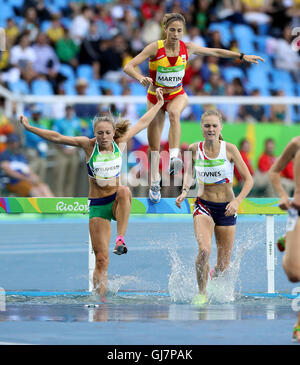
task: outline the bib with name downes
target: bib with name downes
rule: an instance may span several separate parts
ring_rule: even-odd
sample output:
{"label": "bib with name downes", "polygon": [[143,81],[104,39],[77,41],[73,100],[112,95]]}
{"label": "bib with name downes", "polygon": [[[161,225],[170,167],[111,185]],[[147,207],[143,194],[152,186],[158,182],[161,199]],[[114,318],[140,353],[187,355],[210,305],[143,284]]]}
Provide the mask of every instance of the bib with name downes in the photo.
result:
{"label": "bib with name downes", "polygon": [[120,174],[122,166],[122,154],[117,144],[113,141],[112,143],[113,147],[113,151],[110,153],[101,153],[99,150],[99,146],[96,140],[93,152],[88,162],[87,161],[88,175],[92,178],[94,178],[99,185],[104,181],[108,181],[117,178]]}
{"label": "bib with name downes", "polygon": [[188,55],[185,43],[180,40],[180,46],[179,53],[178,57],[171,57],[175,59],[175,63],[171,64],[170,60],[171,58],[167,57],[165,49],[163,40],[157,41],[158,46],[158,50],[156,56],[152,59],[149,60],[149,73],[154,85],[165,88],[174,88],[182,86],[182,81],[185,74],[185,70],[188,58]]}
{"label": "bib with name downes", "polygon": [[195,170],[197,179],[200,184],[209,185],[214,185],[226,183],[232,183],[233,179],[234,164],[228,160],[226,153],[226,141],[220,141],[221,145],[219,154],[216,159],[211,159],[207,157],[204,151],[204,142],[202,141],[198,143],[197,157],[195,163]]}

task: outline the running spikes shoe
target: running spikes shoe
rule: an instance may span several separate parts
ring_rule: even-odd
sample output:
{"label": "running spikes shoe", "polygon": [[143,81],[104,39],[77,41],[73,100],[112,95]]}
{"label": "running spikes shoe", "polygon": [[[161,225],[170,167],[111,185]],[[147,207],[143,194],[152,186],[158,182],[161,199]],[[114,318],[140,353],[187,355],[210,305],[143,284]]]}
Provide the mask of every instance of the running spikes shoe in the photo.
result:
{"label": "running spikes shoe", "polygon": [[126,245],[125,242],[119,239],[116,243],[115,247],[113,251],[113,253],[117,254],[118,255],[126,254],[128,250]]}
{"label": "running spikes shoe", "polygon": [[154,184],[150,186],[149,193],[149,198],[152,203],[159,203],[161,199],[160,185],[159,183],[154,185]]}
{"label": "running spikes shoe", "polygon": [[279,251],[281,252],[285,251],[285,238],[286,240],[285,236],[283,236],[279,238],[277,242],[277,246]]}
{"label": "running spikes shoe", "polygon": [[201,306],[207,303],[207,299],[205,295],[203,294],[197,294],[192,300],[192,305],[199,306]]}
{"label": "running spikes shoe", "polygon": [[169,172],[170,175],[174,175],[181,171],[183,167],[183,162],[180,158],[176,157],[174,157],[170,159]]}
{"label": "running spikes shoe", "polygon": [[300,333],[300,325],[295,325],[295,327],[293,329],[292,341],[295,342],[300,342],[300,338],[299,340],[297,334]]}

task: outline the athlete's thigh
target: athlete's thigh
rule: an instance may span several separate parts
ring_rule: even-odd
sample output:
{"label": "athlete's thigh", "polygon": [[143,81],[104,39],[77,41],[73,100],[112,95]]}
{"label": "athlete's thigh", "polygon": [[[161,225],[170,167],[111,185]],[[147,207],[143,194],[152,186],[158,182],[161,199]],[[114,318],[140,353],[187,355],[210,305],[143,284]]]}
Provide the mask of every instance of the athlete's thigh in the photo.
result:
{"label": "athlete's thigh", "polygon": [[[161,109],[156,115],[152,121],[149,125],[147,129],[147,132],[148,140],[150,148],[156,147],[159,151],[160,145],[161,135],[163,130],[165,118],[165,111]],[[154,106],[153,105],[148,99],[147,102],[147,110]]]}
{"label": "athlete's thigh", "polygon": [[195,237],[196,237],[199,248],[199,249],[203,249],[204,248],[209,250],[210,251],[213,233],[215,224],[212,218],[206,215],[199,214],[194,217],[193,221],[194,225],[194,229]]}
{"label": "athlete's thigh", "polygon": [[92,245],[95,254],[100,253],[98,252],[108,255],[109,241],[110,243],[111,233],[111,225],[110,221],[103,218],[98,217],[94,217],[89,220],[89,228]]}
{"label": "athlete's thigh", "polygon": [[168,102],[166,109],[169,114],[174,113],[174,112],[179,114],[180,115],[187,105],[188,103],[188,98],[186,94],[179,94],[181,95],[177,95],[175,98]]}
{"label": "athlete's thigh", "polygon": [[[120,199],[125,199],[127,198],[131,204],[132,194],[130,190],[127,186],[120,185],[117,189],[117,193],[116,198],[112,206],[112,212],[115,218],[117,218],[117,214],[118,206]],[[131,205],[128,208],[130,212],[131,206]]]}
{"label": "athlete's thigh", "polygon": [[284,262],[286,267],[293,267],[293,269],[297,268],[297,272],[298,270],[300,276],[300,218],[298,218],[295,227],[293,231],[287,231],[286,236],[286,245],[284,254],[283,258],[283,262]]}
{"label": "athlete's thigh", "polygon": [[215,234],[216,244],[218,248],[225,252],[229,251],[231,252],[234,242],[236,229],[236,225],[231,225],[229,226],[215,226]]}

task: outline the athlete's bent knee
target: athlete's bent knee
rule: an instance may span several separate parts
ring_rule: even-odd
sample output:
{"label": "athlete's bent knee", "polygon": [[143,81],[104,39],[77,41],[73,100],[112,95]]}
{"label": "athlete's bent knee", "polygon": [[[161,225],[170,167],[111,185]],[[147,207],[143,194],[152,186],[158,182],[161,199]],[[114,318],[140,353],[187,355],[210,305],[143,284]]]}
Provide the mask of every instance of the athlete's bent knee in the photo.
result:
{"label": "athlete's bent knee", "polygon": [[202,261],[200,262],[204,262],[208,261],[210,254],[210,250],[208,248],[202,247],[200,249],[199,247],[198,256],[198,260]]}
{"label": "athlete's bent knee", "polygon": [[176,111],[172,110],[169,110],[168,114],[169,114],[170,123],[175,123],[180,121],[180,114],[179,112],[175,110]]}
{"label": "athlete's bent knee", "polygon": [[126,186],[120,186],[119,188],[118,186],[117,196],[118,200],[120,198],[122,199],[127,198],[131,198],[131,194],[132,196],[130,189]]}
{"label": "athlete's bent knee", "polygon": [[109,264],[109,258],[108,256],[101,253],[97,253],[99,254],[96,254],[96,261],[95,259],[96,268],[97,270],[102,271],[107,269]]}

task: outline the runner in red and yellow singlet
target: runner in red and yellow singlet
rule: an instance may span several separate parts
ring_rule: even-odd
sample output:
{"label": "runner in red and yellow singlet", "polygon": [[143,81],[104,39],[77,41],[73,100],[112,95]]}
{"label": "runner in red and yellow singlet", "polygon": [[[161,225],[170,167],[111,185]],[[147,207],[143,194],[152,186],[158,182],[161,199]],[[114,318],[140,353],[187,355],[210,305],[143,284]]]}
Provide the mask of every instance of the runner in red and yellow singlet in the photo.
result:
{"label": "runner in red and yellow singlet", "polygon": [[[151,43],[125,66],[123,71],[135,79],[148,88],[147,105],[148,109],[152,108],[156,101],[155,93],[156,87],[162,87],[164,95],[165,104],[148,127],[148,141],[151,154],[151,180],[149,193],[149,197],[152,202],[158,203],[161,197],[160,190],[159,160],[160,142],[165,119],[165,112],[167,111],[169,115],[170,125],[169,133],[170,163],[169,171],[171,176],[182,170],[182,162],[179,156],[180,135],[181,135],[180,117],[182,112],[188,103],[188,98],[182,86],[182,82],[185,72],[185,68],[189,57],[193,54],[205,56],[212,56],[228,58],[239,58],[247,62],[258,64],[258,61],[264,61],[261,57],[253,55],[247,55],[240,53],[222,49],[201,47],[192,42],[183,43],[181,40],[184,34],[185,26],[185,19],[181,14],[177,13],[164,14],[163,21],[163,27],[166,37],[164,40],[159,40]],[[135,68],[149,58],[149,77],[143,75]]]}

